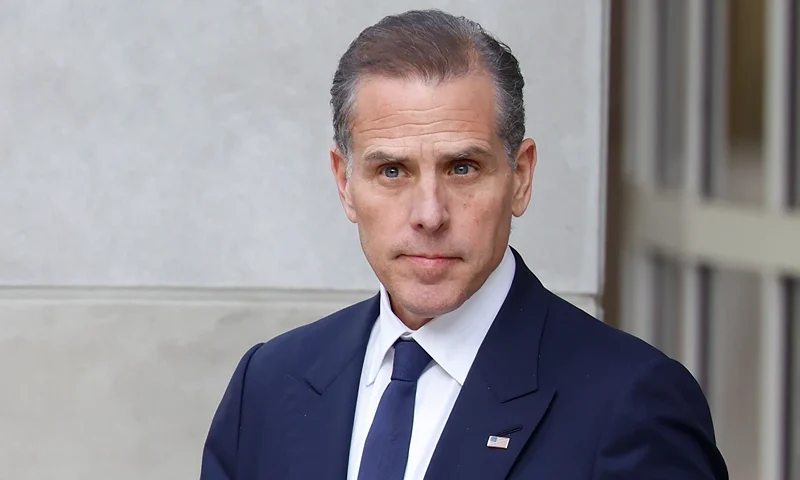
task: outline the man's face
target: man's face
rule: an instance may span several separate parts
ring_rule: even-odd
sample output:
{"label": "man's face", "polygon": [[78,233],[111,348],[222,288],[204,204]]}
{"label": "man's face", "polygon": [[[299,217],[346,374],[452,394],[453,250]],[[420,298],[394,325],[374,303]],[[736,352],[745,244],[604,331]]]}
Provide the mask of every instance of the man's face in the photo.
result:
{"label": "man's face", "polygon": [[503,142],[497,135],[493,84],[489,76],[477,73],[436,85],[421,81],[372,77],[361,81],[356,92],[356,110],[351,120],[353,168],[349,179],[346,173],[346,160],[337,149],[331,151],[331,161],[341,200],[348,218],[357,225],[363,250],[368,261],[390,296],[394,312],[411,328],[417,328],[433,317],[454,310],[478,290],[502,259],[509,239],[512,215],[521,216],[529,203],[531,178],[536,159],[535,143],[531,140],[524,141],[516,155],[517,169],[512,169],[508,162]]}

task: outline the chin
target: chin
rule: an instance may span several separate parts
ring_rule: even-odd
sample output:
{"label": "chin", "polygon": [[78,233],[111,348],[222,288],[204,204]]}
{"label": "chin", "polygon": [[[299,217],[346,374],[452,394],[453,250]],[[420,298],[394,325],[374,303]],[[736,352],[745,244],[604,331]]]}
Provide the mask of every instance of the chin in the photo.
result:
{"label": "chin", "polygon": [[466,300],[466,296],[461,294],[460,289],[454,289],[453,287],[439,286],[417,286],[409,288],[400,288],[398,293],[394,296],[402,305],[405,310],[419,317],[430,318],[442,315],[455,310],[461,306]]}

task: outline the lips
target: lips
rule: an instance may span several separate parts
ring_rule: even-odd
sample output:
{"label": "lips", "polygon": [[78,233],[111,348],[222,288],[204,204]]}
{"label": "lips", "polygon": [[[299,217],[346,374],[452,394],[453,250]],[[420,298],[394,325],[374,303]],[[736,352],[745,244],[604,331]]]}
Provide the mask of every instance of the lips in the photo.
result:
{"label": "lips", "polygon": [[439,254],[409,254],[401,256],[418,266],[431,268],[448,266],[458,261],[458,257]]}

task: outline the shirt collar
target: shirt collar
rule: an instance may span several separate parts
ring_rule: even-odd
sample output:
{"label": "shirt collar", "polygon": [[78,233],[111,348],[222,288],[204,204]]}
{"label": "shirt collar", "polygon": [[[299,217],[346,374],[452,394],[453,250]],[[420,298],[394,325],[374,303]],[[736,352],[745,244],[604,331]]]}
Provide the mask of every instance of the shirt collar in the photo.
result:
{"label": "shirt collar", "polygon": [[481,288],[457,309],[433,319],[416,331],[410,330],[392,311],[388,293],[384,286],[380,284],[380,312],[374,328],[372,341],[368,351],[366,384],[371,385],[375,380],[382,364],[386,361],[391,348],[398,338],[413,338],[445,372],[463,386],[476,355],[487,333],[506,298],[515,274],[516,262],[508,246],[499,265],[487,279]]}

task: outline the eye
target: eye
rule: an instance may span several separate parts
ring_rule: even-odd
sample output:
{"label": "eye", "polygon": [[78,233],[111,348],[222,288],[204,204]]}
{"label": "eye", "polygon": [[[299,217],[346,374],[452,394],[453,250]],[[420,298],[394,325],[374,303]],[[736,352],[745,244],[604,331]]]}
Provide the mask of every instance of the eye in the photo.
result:
{"label": "eye", "polygon": [[397,166],[393,166],[389,165],[381,168],[381,172],[385,177],[390,178],[396,178],[400,176],[400,170]]}
{"label": "eye", "polygon": [[459,164],[455,166],[454,165],[453,172],[454,174],[459,175],[468,175],[475,168],[471,165],[467,164]]}

